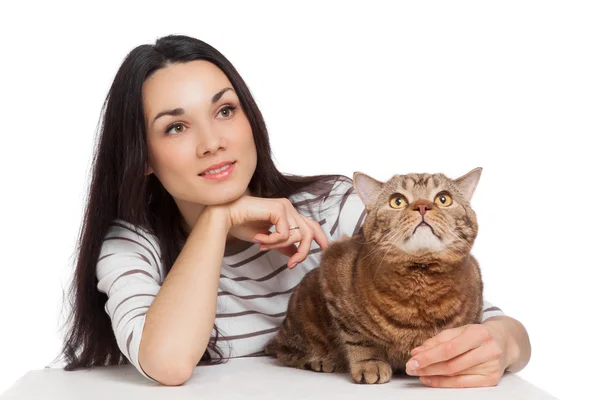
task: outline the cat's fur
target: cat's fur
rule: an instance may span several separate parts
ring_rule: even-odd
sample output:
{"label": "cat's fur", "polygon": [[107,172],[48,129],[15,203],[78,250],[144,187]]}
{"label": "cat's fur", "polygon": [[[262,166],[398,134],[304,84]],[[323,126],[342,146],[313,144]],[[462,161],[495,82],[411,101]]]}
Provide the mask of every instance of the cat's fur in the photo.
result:
{"label": "cat's fur", "polygon": [[[384,183],[358,172],[354,174],[354,186],[366,207],[367,215],[362,229],[358,234],[331,243],[323,253],[320,266],[306,275],[290,298],[287,315],[279,331],[264,351],[288,366],[326,372],[349,371],[355,383],[384,383],[389,381],[394,370],[403,371],[412,349],[445,329],[481,322],[483,285],[478,264],[470,252],[478,230],[476,216],[469,203],[480,177],[480,167],[457,179],[453,180],[442,174],[418,174],[396,175]],[[452,205],[443,208],[442,199],[435,203],[435,197],[446,192],[452,199]],[[397,194],[403,194],[406,207],[402,209],[391,207],[400,204]],[[431,226],[418,226],[423,220]],[[447,194],[444,203],[449,204]]]}

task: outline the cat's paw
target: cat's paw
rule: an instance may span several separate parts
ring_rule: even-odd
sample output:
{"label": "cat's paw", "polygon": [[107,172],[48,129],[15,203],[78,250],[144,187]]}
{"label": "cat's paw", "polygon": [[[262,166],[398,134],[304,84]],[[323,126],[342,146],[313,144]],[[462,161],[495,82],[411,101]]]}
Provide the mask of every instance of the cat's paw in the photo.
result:
{"label": "cat's paw", "polygon": [[351,376],[355,383],[366,384],[380,384],[389,382],[392,375],[392,367],[386,362],[378,360],[369,360],[356,363],[356,364],[351,367]]}
{"label": "cat's paw", "polygon": [[318,361],[313,361],[309,363],[307,363],[306,368],[306,369],[310,369],[316,372],[323,372],[330,373],[335,372],[336,368],[335,364],[333,361],[329,360],[316,360]]}

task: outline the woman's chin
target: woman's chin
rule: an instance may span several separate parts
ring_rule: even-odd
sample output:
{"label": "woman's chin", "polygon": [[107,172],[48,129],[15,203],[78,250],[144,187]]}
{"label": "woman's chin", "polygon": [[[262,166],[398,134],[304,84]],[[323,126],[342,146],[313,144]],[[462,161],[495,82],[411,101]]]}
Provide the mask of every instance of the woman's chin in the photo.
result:
{"label": "woman's chin", "polygon": [[210,198],[205,198],[197,203],[208,205],[216,205],[229,203],[234,201],[238,199],[244,195],[249,193],[248,189],[232,188],[223,188],[223,190],[216,191],[217,193],[212,192]]}

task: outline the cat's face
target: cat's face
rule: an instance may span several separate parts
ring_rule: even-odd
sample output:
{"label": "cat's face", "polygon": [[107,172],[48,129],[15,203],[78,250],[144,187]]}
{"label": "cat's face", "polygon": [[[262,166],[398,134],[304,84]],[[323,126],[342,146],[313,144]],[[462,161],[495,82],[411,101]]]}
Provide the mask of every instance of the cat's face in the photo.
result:
{"label": "cat's face", "polygon": [[358,172],[354,174],[354,185],[368,212],[364,225],[364,231],[366,240],[390,251],[394,250],[409,254],[422,255],[450,251],[458,253],[468,253],[473,245],[478,229],[475,212],[470,208],[470,200],[479,180],[482,169],[478,168],[457,179],[453,180],[442,174],[418,174],[396,175],[386,182],[380,182],[364,174]]}

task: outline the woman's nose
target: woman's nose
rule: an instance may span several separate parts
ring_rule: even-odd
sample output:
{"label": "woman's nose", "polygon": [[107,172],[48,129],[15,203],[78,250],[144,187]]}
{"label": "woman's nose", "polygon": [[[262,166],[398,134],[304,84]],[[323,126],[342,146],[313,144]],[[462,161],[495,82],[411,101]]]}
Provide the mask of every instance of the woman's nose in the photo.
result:
{"label": "woman's nose", "polygon": [[218,132],[214,131],[205,130],[198,135],[197,154],[200,157],[215,153],[221,148],[223,147],[223,141],[222,137]]}

